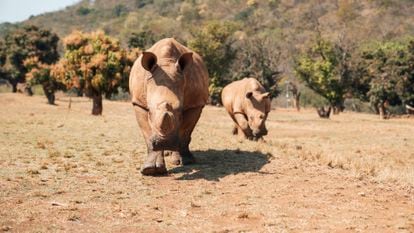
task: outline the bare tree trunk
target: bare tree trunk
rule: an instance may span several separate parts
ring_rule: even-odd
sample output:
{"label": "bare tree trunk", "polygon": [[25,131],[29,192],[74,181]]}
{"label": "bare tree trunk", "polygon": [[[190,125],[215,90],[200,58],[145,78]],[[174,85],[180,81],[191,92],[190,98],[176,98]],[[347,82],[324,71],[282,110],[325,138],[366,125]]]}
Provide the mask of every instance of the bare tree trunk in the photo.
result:
{"label": "bare tree trunk", "polygon": [[300,97],[301,93],[299,92],[293,94],[294,100],[293,98],[295,108],[296,108],[299,113],[300,109]]}
{"label": "bare tree trunk", "polygon": [[343,112],[344,108],[344,106],[343,102],[339,103],[333,104],[331,106],[333,110],[333,114],[336,115],[337,115],[342,112]]}
{"label": "bare tree trunk", "polygon": [[17,92],[17,82],[10,82],[12,87],[12,92],[15,93]]}
{"label": "bare tree trunk", "polygon": [[29,96],[33,96],[33,92],[31,86],[28,86],[26,83],[25,89],[25,93]]}
{"label": "bare tree trunk", "polygon": [[298,110],[296,111],[300,111],[300,97],[301,93],[298,88],[296,84],[292,82],[289,82],[294,99],[293,98],[294,107]]}
{"label": "bare tree trunk", "polygon": [[48,88],[47,84],[42,84],[44,93],[48,100],[48,104],[53,105],[55,105],[55,97],[54,90],[50,88]]}
{"label": "bare tree trunk", "polygon": [[386,109],[385,104],[384,102],[380,102],[382,103],[378,104],[378,108],[380,119],[387,119],[386,113]]}
{"label": "bare tree trunk", "polygon": [[97,93],[94,93],[92,96],[93,102],[92,115],[102,115],[103,108],[102,101],[102,95]]}
{"label": "bare tree trunk", "polygon": [[70,110],[71,109],[72,99],[71,100],[72,95],[70,93],[69,98],[68,109]]}
{"label": "bare tree trunk", "polygon": [[112,95],[112,93],[105,93],[105,99],[110,100]]}

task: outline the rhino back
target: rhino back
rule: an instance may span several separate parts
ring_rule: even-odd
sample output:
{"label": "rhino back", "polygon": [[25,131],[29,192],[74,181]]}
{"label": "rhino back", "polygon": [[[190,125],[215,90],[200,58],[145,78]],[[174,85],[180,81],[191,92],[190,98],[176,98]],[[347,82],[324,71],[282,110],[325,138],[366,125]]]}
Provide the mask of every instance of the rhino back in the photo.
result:
{"label": "rhino back", "polygon": [[240,112],[245,113],[245,109],[246,93],[252,91],[258,91],[264,93],[265,91],[264,87],[254,78],[244,78],[244,79],[232,82],[225,87],[222,92],[222,101],[223,105],[229,113]]}

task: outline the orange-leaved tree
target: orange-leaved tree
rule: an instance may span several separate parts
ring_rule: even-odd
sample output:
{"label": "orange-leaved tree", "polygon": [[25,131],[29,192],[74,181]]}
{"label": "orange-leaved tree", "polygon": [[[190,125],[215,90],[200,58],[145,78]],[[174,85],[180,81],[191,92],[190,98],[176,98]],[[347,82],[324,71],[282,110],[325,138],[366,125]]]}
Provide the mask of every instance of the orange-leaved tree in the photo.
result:
{"label": "orange-leaved tree", "polygon": [[28,72],[25,74],[26,81],[30,86],[39,84],[42,86],[44,93],[48,100],[48,104],[55,105],[55,92],[58,90],[63,90],[66,88],[61,81],[54,74],[54,70],[58,69],[58,65],[54,64],[48,65],[50,64],[42,63],[39,58],[35,56],[36,57],[31,57],[24,60],[24,66]]}
{"label": "orange-leaved tree", "polygon": [[93,99],[92,115],[101,115],[103,110],[102,103],[102,95],[108,98],[113,94],[118,92],[118,88],[122,88],[126,91],[128,88],[128,77],[133,63],[138,56],[139,50],[136,49],[128,51],[120,47],[119,41],[108,36],[104,32],[100,31],[89,33],[83,33],[79,31],[74,31],[64,39],[64,47],[65,51],[64,56],[58,63],[56,69],[51,73],[69,88],[75,87],[82,91],[87,96]]}

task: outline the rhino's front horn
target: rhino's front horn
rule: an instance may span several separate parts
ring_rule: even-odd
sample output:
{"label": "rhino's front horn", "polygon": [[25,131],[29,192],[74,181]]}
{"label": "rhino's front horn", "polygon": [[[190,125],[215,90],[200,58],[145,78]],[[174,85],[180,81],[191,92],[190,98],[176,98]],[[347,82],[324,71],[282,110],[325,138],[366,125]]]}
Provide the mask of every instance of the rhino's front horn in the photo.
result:
{"label": "rhino's front horn", "polygon": [[170,133],[174,128],[174,123],[173,116],[172,114],[168,112],[165,112],[162,114],[160,128],[160,133],[164,135],[166,135]]}

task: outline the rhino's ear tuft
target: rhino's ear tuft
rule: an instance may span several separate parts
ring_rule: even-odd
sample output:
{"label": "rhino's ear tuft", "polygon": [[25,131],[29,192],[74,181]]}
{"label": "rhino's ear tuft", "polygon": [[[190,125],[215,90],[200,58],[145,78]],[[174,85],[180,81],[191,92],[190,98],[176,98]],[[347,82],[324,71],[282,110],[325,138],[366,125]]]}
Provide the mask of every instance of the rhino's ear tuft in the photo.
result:
{"label": "rhino's ear tuft", "polygon": [[144,69],[151,72],[153,71],[157,64],[157,59],[156,55],[151,52],[143,52],[142,57],[141,63]]}
{"label": "rhino's ear tuft", "polygon": [[253,92],[247,92],[246,94],[246,98],[250,99],[253,95]]}
{"label": "rhino's ear tuft", "polygon": [[187,67],[190,67],[193,63],[193,54],[192,52],[188,52],[181,55],[177,62],[177,69],[180,71],[185,71],[183,70]]}

